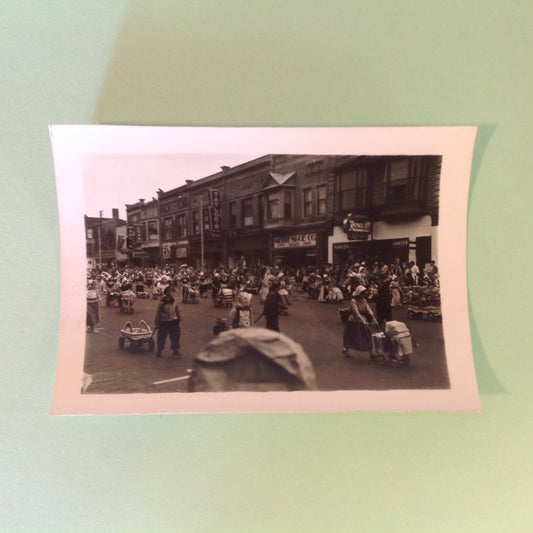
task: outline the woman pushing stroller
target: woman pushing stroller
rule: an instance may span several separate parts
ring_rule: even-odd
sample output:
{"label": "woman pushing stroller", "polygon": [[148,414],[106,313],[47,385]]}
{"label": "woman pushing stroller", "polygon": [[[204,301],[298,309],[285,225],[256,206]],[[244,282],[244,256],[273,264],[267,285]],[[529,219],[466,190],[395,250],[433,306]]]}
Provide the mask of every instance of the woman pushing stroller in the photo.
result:
{"label": "woman pushing stroller", "polygon": [[372,359],[372,331],[379,331],[379,327],[375,316],[365,298],[368,293],[367,288],[360,284],[353,293],[350,305],[351,313],[345,324],[343,336],[343,356],[347,358],[351,357],[349,350],[367,351]]}

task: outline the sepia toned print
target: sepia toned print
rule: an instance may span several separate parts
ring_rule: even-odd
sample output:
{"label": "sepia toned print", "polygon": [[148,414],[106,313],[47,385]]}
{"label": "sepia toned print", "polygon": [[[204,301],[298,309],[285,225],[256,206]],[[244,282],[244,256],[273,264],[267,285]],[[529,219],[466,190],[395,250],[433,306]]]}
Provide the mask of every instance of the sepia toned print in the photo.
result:
{"label": "sepia toned print", "polygon": [[[91,152],[75,160],[82,181],[78,217],[83,226],[73,249],[83,248],[82,260],[67,261],[81,270],[70,273],[84,299],[75,305],[85,328],[76,334],[84,337],[78,370],[67,379],[78,381],[75,403],[85,412],[180,412],[297,410],[379,410],[475,408],[475,379],[470,380],[469,402],[456,406],[457,355],[444,326],[462,319],[459,328],[468,333],[468,316],[447,305],[447,295],[460,294],[463,280],[450,285],[454,272],[465,271],[464,252],[443,247],[450,226],[464,228],[461,221],[448,220],[449,210],[441,208],[446,198],[446,162],[454,160],[446,143],[434,142],[435,150],[427,151],[412,129],[403,131],[413,145],[406,151],[392,143],[375,150],[345,152],[355,129],[335,130],[340,139],[336,150],[322,150],[316,129],[298,130],[309,135],[306,151],[260,151],[264,148],[279,148],[279,142],[261,139],[246,151],[237,141],[232,153],[221,153],[219,142],[200,146],[209,152],[168,153],[164,146],[123,153]],[[473,370],[469,342],[461,349],[468,369]],[[150,128],[117,128],[116,133],[121,136]],[[462,161],[464,175],[468,178],[469,158]],[[179,140],[186,131],[175,128]]]}

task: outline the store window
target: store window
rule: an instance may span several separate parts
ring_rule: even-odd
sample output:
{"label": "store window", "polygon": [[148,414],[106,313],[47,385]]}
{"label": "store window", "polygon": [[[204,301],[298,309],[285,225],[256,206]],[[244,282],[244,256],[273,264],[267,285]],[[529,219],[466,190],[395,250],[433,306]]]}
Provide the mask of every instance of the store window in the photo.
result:
{"label": "store window", "polygon": [[317,191],[317,214],[320,215],[324,215],[326,214],[326,210],[327,204],[326,205],[327,195],[327,187],[324,185],[320,186],[318,186]]}
{"label": "store window", "polygon": [[157,221],[148,221],[147,224],[147,228],[148,240],[151,241],[158,240],[159,234],[158,236],[158,232]]}
{"label": "store window", "polygon": [[313,189],[309,188],[303,190],[303,215],[304,217],[308,217],[312,215],[312,190]]}
{"label": "store window", "polygon": [[244,227],[253,225],[253,202],[251,198],[242,200],[242,224]]}
{"label": "store window", "polygon": [[186,237],[187,235],[186,220],[186,216],[185,214],[181,214],[176,217],[176,223],[177,237]]}
{"label": "store window", "polygon": [[164,241],[165,240],[172,240],[173,236],[172,235],[172,217],[168,217],[163,219],[163,230],[162,232]]}

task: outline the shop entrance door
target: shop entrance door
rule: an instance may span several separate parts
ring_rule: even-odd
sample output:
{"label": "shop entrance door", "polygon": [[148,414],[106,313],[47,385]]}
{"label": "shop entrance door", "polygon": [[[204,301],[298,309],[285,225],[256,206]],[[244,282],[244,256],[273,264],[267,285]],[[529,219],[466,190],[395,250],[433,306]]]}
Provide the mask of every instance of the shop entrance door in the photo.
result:
{"label": "shop entrance door", "polygon": [[421,271],[427,263],[430,263],[431,259],[431,237],[416,237],[416,261]]}

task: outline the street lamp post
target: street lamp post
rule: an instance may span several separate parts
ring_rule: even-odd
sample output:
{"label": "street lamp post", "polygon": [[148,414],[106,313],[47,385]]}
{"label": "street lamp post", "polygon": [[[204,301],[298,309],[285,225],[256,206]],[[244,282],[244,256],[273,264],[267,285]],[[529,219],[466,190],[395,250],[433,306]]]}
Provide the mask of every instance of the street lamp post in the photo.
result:
{"label": "street lamp post", "polygon": [[204,269],[204,227],[203,206],[203,198],[200,194],[200,223],[201,245],[201,270],[203,273]]}

